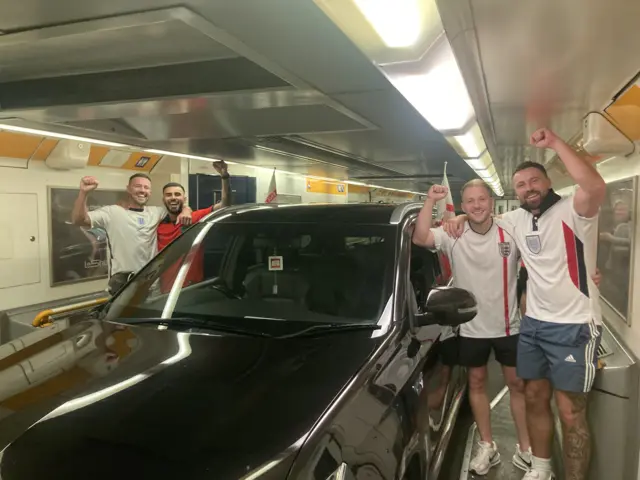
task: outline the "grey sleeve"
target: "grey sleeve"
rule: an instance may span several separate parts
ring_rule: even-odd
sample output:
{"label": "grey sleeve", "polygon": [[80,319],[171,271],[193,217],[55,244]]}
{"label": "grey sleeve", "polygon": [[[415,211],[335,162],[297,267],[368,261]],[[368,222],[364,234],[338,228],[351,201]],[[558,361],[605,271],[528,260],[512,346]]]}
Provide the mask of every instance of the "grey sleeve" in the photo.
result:
{"label": "grey sleeve", "polygon": [[435,245],[435,250],[440,251],[446,254],[446,255],[450,255],[451,247],[453,243],[453,239],[444,231],[442,227],[432,228],[431,231],[434,237]]}
{"label": "grey sleeve", "polygon": [[92,211],[88,211],[88,216],[90,220],[91,224],[91,228],[102,228],[103,230],[107,230],[111,220],[113,206],[104,206]]}
{"label": "grey sleeve", "polygon": [[158,226],[163,219],[167,216],[168,212],[165,206],[151,206],[149,207],[145,207],[149,210],[150,216],[150,223],[153,225]]}

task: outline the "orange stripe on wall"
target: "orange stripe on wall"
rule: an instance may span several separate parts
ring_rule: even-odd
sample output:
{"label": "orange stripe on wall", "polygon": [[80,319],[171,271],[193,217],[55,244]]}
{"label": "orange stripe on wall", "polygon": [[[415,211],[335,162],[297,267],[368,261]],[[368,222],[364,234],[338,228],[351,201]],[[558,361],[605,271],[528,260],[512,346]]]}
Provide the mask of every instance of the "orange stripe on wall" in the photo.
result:
{"label": "orange stripe on wall", "polygon": [[360,194],[365,194],[367,193],[371,190],[370,187],[367,187],[359,185],[350,185],[349,183],[348,187],[348,191],[349,193]]}
{"label": "orange stripe on wall", "polygon": [[45,138],[33,154],[32,160],[44,161],[50,155],[53,150],[57,145],[59,141],[58,139]]}
{"label": "orange stripe on wall", "polygon": [[[143,152],[132,153],[129,159],[122,167],[123,169],[139,171],[150,171],[156,164],[160,160],[161,156],[147,153]],[[147,157],[150,159],[141,167],[137,167],[136,164],[142,157]]]}
{"label": "orange stripe on wall", "polygon": [[0,131],[0,157],[23,159],[25,160],[31,157],[39,146],[43,138],[42,136],[36,136],[28,135],[12,132]]}
{"label": "orange stripe on wall", "polygon": [[640,86],[634,84],[612,104],[608,107],[605,111],[611,118],[619,129],[632,140],[636,141],[640,140]]}
{"label": "orange stripe on wall", "polygon": [[98,166],[104,157],[110,150],[108,147],[101,146],[91,145],[91,148],[88,163],[89,166]]}

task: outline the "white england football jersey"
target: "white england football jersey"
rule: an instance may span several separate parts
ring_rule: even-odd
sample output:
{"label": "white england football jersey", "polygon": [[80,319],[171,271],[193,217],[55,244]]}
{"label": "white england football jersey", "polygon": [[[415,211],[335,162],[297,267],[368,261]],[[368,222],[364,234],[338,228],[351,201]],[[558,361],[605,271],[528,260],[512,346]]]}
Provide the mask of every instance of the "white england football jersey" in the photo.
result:
{"label": "white england football jersey", "polygon": [[573,204],[573,196],[562,198],[553,192],[550,192],[540,215],[536,216],[523,208],[504,214],[498,224],[512,234],[519,248],[528,273],[526,315],[541,321],[560,323],[601,323],[601,315],[599,302],[599,291],[592,279],[596,267],[597,245],[597,227],[598,217],[586,218],[579,216],[575,211]]}
{"label": "white england football jersey", "polygon": [[520,315],[517,303],[517,275],[519,256],[514,240],[505,230],[494,222],[489,231],[484,234],[477,233],[470,228],[469,224],[465,222],[464,233],[457,239],[452,239],[440,228],[432,229],[435,239],[436,249],[441,250],[448,256],[452,266],[454,285],[472,292],[476,297],[478,304],[478,313],[474,319],[460,326],[461,337],[482,338],[497,338],[517,334],[520,326]]}

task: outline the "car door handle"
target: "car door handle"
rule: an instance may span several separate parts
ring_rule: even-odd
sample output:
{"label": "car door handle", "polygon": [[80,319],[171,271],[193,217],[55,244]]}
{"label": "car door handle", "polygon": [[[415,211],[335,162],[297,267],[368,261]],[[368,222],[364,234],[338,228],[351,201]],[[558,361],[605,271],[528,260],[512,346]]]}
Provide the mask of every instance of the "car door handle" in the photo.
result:
{"label": "car door handle", "polygon": [[343,462],[326,480],[355,480],[353,475],[347,464]]}

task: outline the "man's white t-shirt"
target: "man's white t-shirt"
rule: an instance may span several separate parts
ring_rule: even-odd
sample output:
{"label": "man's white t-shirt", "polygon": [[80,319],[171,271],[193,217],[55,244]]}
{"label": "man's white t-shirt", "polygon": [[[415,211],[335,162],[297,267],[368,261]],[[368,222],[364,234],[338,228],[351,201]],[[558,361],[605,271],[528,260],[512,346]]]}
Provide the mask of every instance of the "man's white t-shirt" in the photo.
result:
{"label": "man's white t-shirt", "polygon": [[528,273],[526,315],[537,320],[558,323],[601,323],[601,315],[598,289],[592,279],[596,267],[597,249],[597,231],[598,215],[591,218],[580,217],[574,210],[574,196],[562,198],[551,192],[558,199],[538,217],[522,208],[504,214],[497,223],[513,236],[519,248]]}
{"label": "man's white t-shirt", "polygon": [[110,275],[125,272],[136,272],[149,262],[157,253],[157,226],[168,213],[165,207],[146,206],[142,209],[127,209],[117,205],[110,205],[88,212],[92,228],[100,227],[107,232],[111,258]]}
{"label": "man's white t-shirt", "polygon": [[441,228],[432,229],[435,240],[435,247],[447,255],[452,266],[454,286],[465,289],[473,293],[478,303],[478,313],[474,319],[460,326],[461,337],[480,338],[499,338],[519,333],[520,317],[517,301],[517,278],[519,255],[513,238],[494,222],[489,230],[484,234],[475,233],[466,222],[462,235],[457,239],[450,238]]}

